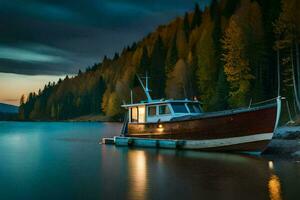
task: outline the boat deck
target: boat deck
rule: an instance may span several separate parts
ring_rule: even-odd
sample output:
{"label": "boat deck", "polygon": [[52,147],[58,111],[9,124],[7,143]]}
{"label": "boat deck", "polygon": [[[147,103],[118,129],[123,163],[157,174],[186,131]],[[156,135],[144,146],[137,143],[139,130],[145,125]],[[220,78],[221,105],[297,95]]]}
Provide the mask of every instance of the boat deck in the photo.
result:
{"label": "boat deck", "polygon": [[140,138],[128,137],[120,136],[116,136],[112,138],[102,138],[102,144],[107,144],[119,146],[124,146],[141,147],[160,148],[176,149],[180,149],[184,146],[185,142],[184,140],[161,139]]}

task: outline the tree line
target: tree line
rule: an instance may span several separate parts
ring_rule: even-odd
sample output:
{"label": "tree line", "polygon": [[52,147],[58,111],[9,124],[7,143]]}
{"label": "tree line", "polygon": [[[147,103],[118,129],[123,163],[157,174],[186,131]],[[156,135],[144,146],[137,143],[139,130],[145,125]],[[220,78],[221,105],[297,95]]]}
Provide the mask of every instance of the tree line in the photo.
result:
{"label": "tree line", "polygon": [[183,17],[178,17],[168,24],[159,27],[140,41],[124,48],[121,53],[117,53],[111,58],[105,56],[102,61],[89,68],[84,72],[79,71],[77,76],[60,80],[56,83],[49,83],[38,94],[30,93],[27,98],[21,97],[19,117],[25,120],[48,119],[66,119],[93,113],[99,113],[114,118],[120,117],[125,112],[119,107],[122,103],[129,102],[131,89],[133,92],[135,101],[145,99],[143,92],[135,82],[135,74],[143,74],[147,72],[150,76],[151,95],[155,98],[191,98],[196,97],[202,101],[206,111],[220,110],[248,105],[250,100],[256,102],[274,97],[280,94],[289,98],[296,111],[300,111],[300,73],[299,48],[300,18],[299,14],[300,2],[296,0],[284,0],[280,1],[264,0],[212,0],[210,5],[202,10],[196,3],[193,12],[186,12]]}

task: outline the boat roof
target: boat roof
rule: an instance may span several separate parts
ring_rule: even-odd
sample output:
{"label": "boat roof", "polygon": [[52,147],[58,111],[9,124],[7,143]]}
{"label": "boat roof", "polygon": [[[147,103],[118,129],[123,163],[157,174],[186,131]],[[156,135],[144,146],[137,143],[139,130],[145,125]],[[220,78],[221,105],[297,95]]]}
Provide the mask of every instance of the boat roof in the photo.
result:
{"label": "boat roof", "polygon": [[192,100],[186,99],[181,100],[165,99],[167,100],[163,99],[158,99],[160,100],[143,101],[139,102],[141,103],[125,104],[121,106],[125,108],[132,107],[148,105],[156,105],[160,104],[175,103],[202,103],[196,100]]}

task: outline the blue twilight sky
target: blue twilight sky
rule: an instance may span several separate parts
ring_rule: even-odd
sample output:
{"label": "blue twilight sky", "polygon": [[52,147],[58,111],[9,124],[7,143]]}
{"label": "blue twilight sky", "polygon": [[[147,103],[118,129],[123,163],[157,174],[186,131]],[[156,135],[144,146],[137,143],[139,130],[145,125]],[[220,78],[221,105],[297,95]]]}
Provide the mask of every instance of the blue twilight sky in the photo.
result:
{"label": "blue twilight sky", "polygon": [[[196,1],[203,7],[211,0],[0,0],[0,102],[18,104],[18,100],[20,95],[29,91],[36,91],[48,81],[57,81],[62,75],[78,73],[77,71],[102,60],[105,55],[111,56],[115,52],[119,52],[125,46],[137,41],[156,28],[158,25],[167,23],[176,16],[183,16],[184,12],[193,10]],[[8,83],[9,79],[19,91],[14,94],[5,92],[4,88]],[[35,84],[30,84],[33,80]]]}

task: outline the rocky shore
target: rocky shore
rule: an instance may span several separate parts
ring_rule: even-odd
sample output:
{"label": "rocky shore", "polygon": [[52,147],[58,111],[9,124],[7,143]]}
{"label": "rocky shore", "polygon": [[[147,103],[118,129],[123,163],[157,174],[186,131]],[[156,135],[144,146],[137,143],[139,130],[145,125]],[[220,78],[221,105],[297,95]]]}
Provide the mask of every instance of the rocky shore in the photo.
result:
{"label": "rocky shore", "polygon": [[268,146],[268,148],[264,151],[263,155],[270,156],[277,156],[287,158],[300,158],[300,126],[284,126],[286,127],[282,127],[278,128],[274,136],[274,137]]}

